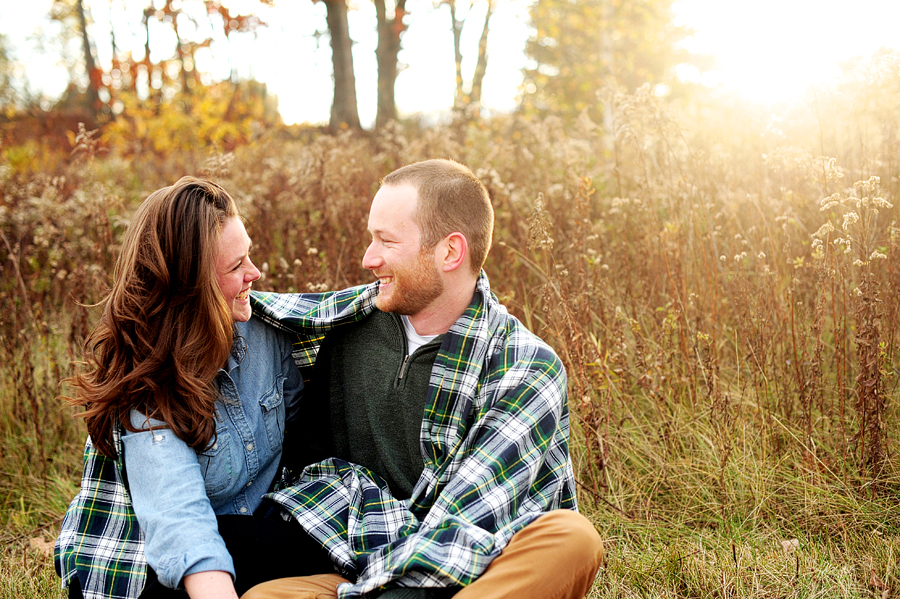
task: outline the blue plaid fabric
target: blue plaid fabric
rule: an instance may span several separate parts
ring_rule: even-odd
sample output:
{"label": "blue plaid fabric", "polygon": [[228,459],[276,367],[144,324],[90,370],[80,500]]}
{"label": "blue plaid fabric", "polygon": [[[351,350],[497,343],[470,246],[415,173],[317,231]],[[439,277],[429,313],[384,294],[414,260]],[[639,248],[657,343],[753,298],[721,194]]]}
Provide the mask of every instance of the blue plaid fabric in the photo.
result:
{"label": "blue plaid fabric", "polygon": [[[269,496],[290,511],[303,527],[327,549],[339,571],[357,582],[339,586],[340,598],[360,597],[389,583],[415,587],[439,587],[472,583],[488,566],[514,534],[542,514],[554,509],[577,509],[574,478],[568,450],[569,423],[565,371],[557,355],[504,309],[491,292],[487,277],[482,273],[471,305],[446,334],[432,371],[421,439],[425,468],[409,500],[393,499],[384,481],[368,469],[333,458],[306,468],[298,482]],[[55,550],[55,564],[65,587],[78,575],[86,598],[133,599],[140,594],[146,575],[142,536],[125,487],[123,465],[100,454],[87,442],[82,490],[69,507]],[[364,318],[375,310],[376,284],[323,294],[291,294],[253,293],[254,312],[271,323],[298,334],[292,355],[299,366],[312,366],[323,336],[335,326]]]}
{"label": "blue plaid fabric", "polygon": [[[338,569],[357,583],[340,585],[340,598],[360,597],[387,584],[418,587],[438,587],[469,584],[480,576],[514,534],[542,514],[554,509],[576,509],[575,486],[568,448],[569,428],[565,371],[555,352],[512,317],[491,293],[486,275],[481,274],[472,303],[446,334],[432,371],[421,439],[425,468],[409,500],[393,499],[384,481],[368,469],[333,458],[308,467],[296,483],[269,496],[290,511],[303,527],[327,549]],[[254,310],[266,320],[299,334],[294,355],[302,363],[311,364],[324,331],[340,319],[356,320],[372,312],[378,284],[347,290],[339,303],[325,296],[254,293]],[[310,310],[310,302],[319,302],[323,309]]]}
{"label": "blue plaid fabric", "polygon": [[[54,550],[55,567],[65,589],[78,577],[85,599],[136,599],[146,583],[147,566],[144,550],[144,538],[136,517],[127,488],[120,430],[114,430],[113,439],[118,459],[111,459],[99,453],[88,438],[84,453],[84,468],[80,491],[69,505]],[[297,343],[294,356],[297,363],[307,365],[313,362],[318,342],[331,327],[360,319],[374,309],[374,290],[362,295],[362,287],[334,293],[304,296],[300,302],[308,312],[307,345]]]}
{"label": "blue plaid fabric", "polygon": [[113,442],[119,459],[115,460],[105,457],[96,450],[88,437],[84,453],[84,468],[80,491],[71,503],[64,518],[60,534],[55,544],[54,559],[57,572],[62,578],[63,587],[68,587],[74,578],[78,576],[84,599],[132,599],[138,597],[144,586],[147,568],[144,553],[144,537],[137,521],[125,483],[124,466],[120,432],[117,428],[113,434]]}

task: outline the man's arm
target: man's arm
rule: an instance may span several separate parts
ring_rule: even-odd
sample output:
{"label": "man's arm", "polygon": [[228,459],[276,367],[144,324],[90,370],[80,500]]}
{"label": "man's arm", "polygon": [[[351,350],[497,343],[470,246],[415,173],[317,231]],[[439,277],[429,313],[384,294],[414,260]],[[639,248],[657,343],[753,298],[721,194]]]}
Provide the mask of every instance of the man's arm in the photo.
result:
{"label": "man's arm", "polygon": [[310,469],[300,484],[277,498],[293,510],[301,525],[324,545],[335,562],[359,577],[357,584],[341,592],[341,596],[357,596],[390,582],[418,586],[465,585],[477,579],[515,533],[544,512],[561,507],[574,507],[573,484],[568,456],[568,416],[565,406],[565,373],[555,355],[548,349],[509,364],[495,364],[491,376],[479,387],[481,398],[458,398],[471,403],[465,417],[449,417],[458,427],[456,434],[440,435],[445,423],[437,423],[426,433],[442,458],[428,464],[413,499],[416,505],[394,499],[385,485],[363,468],[337,460],[328,460]]}

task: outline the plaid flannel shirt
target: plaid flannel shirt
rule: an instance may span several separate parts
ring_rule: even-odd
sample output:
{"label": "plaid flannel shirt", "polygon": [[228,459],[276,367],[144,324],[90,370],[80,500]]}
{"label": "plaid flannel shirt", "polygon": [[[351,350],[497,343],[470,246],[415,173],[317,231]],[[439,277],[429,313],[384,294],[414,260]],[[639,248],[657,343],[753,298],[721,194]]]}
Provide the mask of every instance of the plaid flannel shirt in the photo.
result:
{"label": "plaid flannel shirt", "polygon": [[54,550],[56,572],[62,577],[62,587],[68,587],[77,575],[84,599],[132,599],[138,597],[144,587],[146,576],[146,561],[144,555],[144,538],[133,509],[125,482],[125,474],[120,430],[116,428],[113,433],[113,442],[118,458],[114,460],[99,453],[88,438],[84,449],[84,468],[80,491],[72,501],[66,514]]}
{"label": "plaid flannel shirt", "polygon": [[[472,303],[446,334],[432,370],[421,438],[425,468],[409,500],[393,499],[384,481],[368,469],[333,458],[306,468],[298,482],[269,496],[289,510],[307,532],[325,546],[337,568],[356,583],[340,585],[337,593],[342,599],[357,597],[384,586],[438,587],[469,584],[481,575],[514,534],[542,514],[554,509],[576,509],[575,487],[568,447],[569,428],[565,369],[555,352],[512,317],[491,293],[486,275],[481,274]],[[346,290],[341,309],[321,309],[325,296],[254,293],[254,311],[264,319],[298,334],[294,355],[300,366],[312,364],[323,334],[336,323],[335,314],[355,321],[373,312],[378,284]]]}
{"label": "plaid flannel shirt", "polygon": [[[486,276],[482,272],[474,301],[446,335],[433,369],[422,432],[425,468],[409,500],[395,500],[380,477],[361,467],[334,459],[308,467],[297,484],[272,495],[328,550],[339,570],[358,581],[338,588],[341,598],[356,597],[390,582],[407,586],[465,585],[478,578],[514,534],[543,513],[557,508],[576,509],[574,478],[568,451],[568,418],[565,371],[555,353],[508,314],[491,293]],[[134,599],[141,593],[147,575],[142,536],[127,492],[123,463],[100,455],[88,440],[81,491],[69,506],[55,549],[55,565],[65,587],[78,575],[86,599]],[[253,293],[255,311],[269,322],[299,333],[293,355],[299,367],[313,365],[322,338],[333,326],[362,319],[374,311],[377,284],[332,293],[295,295]],[[119,457],[122,453],[118,435],[114,436]]]}
{"label": "plaid flannel shirt", "polygon": [[[137,520],[127,488],[120,430],[113,431],[113,441],[118,459],[111,459],[99,453],[88,438],[85,448],[83,474],[80,491],[69,505],[54,550],[55,567],[65,589],[77,576],[85,599],[137,599],[146,583],[147,563],[144,554],[144,537]],[[299,364],[311,364],[315,354],[309,352],[329,329],[343,322],[358,320],[374,309],[374,293],[369,293],[368,300],[357,288],[339,292],[305,296],[305,305],[309,309],[307,342],[314,344],[306,348],[298,343],[294,356]]]}

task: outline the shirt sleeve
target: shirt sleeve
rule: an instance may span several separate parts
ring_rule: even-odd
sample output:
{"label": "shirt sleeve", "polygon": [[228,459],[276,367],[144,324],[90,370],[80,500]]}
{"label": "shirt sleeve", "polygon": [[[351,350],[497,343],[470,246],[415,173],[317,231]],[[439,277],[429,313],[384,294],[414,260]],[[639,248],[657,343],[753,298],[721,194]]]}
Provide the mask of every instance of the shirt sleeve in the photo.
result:
{"label": "shirt sleeve", "polygon": [[358,580],[355,584],[340,587],[338,597],[361,597],[387,583],[410,586],[466,585],[479,578],[513,535],[543,513],[561,507],[559,493],[570,473],[567,448],[566,377],[560,361],[549,350],[507,366],[506,375],[493,382],[493,392],[442,469],[442,478],[416,499],[424,504],[418,507],[392,497],[386,484],[370,470],[333,458],[307,468],[297,485],[274,494],[275,500],[289,508],[307,532],[322,543],[339,569]]}
{"label": "shirt sleeve", "polygon": [[145,536],[145,557],[163,585],[170,588],[180,588],[184,576],[198,572],[220,570],[235,576],[233,561],[219,533],[215,514],[207,497],[203,477],[196,453],[160,421],[146,419],[134,410],[131,417],[133,426],[146,429],[150,425],[153,429],[136,432],[126,431],[123,439],[125,464],[129,487],[136,516]]}

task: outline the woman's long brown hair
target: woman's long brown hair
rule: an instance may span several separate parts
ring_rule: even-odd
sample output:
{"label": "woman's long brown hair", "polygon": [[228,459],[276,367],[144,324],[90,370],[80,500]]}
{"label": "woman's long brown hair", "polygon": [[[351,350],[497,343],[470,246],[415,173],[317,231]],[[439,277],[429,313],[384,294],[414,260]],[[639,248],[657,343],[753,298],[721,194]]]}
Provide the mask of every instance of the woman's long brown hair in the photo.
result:
{"label": "woman's long brown hair", "polygon": [[130,412],[133,408],[168,424],[172,432],[194,449],[205,449],[215,433],[216,374],[226,361],[233,342],[232,317],[218,287],[215,268],[219,237],[227,220],[238,215],[235,202],[218,184],[185,176],[176,183],[153,193],[142,203],[126,233],[109,295],[102,302],[102,317],[84,344],[84,362],[71,380],[75,393],[69,402],[85,408],[83,415],[94,446],[106,456],[116,457],[111,434],[118,422],[131,431]]}

